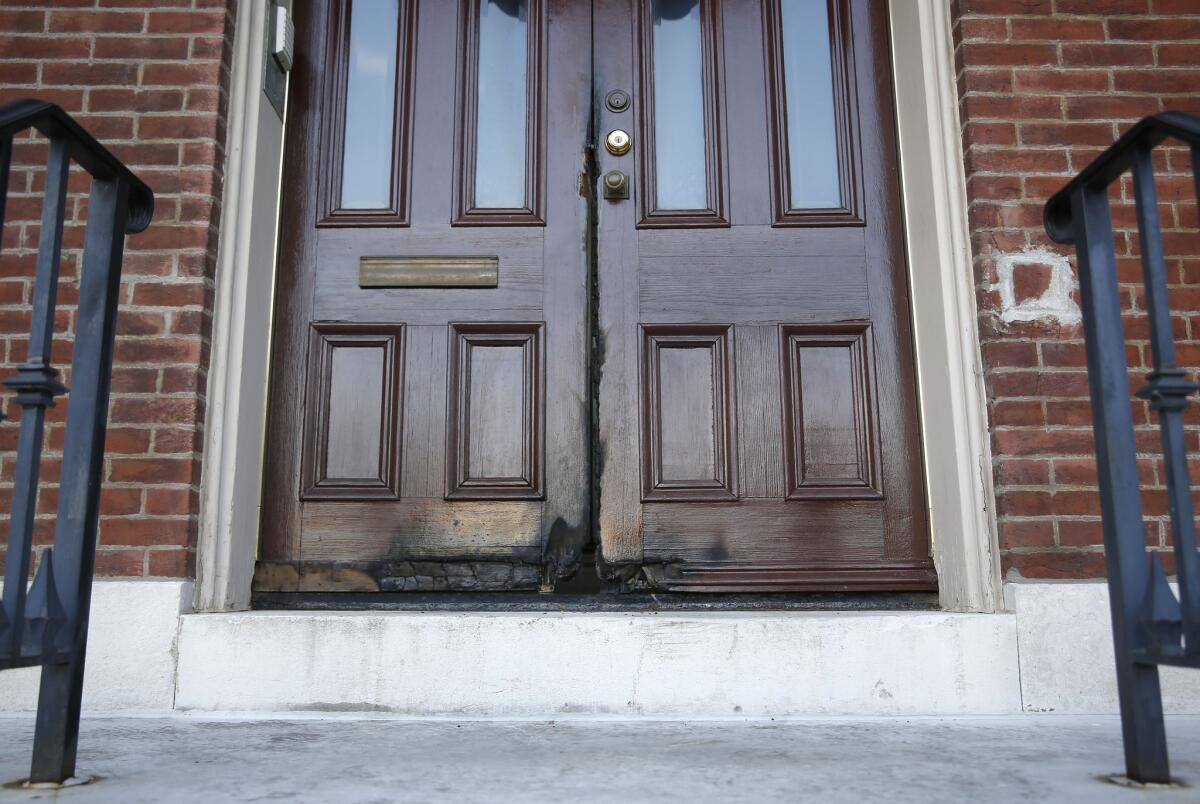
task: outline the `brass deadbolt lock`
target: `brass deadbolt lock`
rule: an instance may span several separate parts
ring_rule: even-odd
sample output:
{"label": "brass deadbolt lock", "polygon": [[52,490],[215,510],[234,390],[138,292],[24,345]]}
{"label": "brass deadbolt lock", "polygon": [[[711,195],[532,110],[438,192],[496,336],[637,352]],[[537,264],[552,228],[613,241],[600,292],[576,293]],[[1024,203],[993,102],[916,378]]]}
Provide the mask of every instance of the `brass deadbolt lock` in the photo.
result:
{"label": "brass deadbolt lock", "polygon": [[605,146],[609,153],[615,156],[620,156],[629,152],[632,143],[630,135],[626,131],[619,129],[614,129],[605,137]]}
{"label": "brass deadbolt lock", "polygon": [[605,173],[602,179],[604,194],[605,199],[615,200],[627,199],[629,195],[628,176],[620,170],[614,170]]}

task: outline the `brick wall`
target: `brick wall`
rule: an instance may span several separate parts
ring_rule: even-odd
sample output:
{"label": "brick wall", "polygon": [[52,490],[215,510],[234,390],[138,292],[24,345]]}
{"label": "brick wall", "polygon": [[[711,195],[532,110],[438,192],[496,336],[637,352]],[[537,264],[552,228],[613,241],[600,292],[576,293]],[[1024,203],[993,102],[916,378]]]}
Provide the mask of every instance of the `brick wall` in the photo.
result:
{"label": "brick wall", "polygon": [[[101,575],[182,577],[193,574],[200,445],[223,156],[223,141],[234,0],[0,0],[0,103],[32,96],[57,102],[128,164],[156,192],[156,211],[150,229],[127,240],[119,319],[97,569]],[[6,377],[25,354],[33,264],[39,226],[45,143],[27,142],[15,154],[0,281],[0,373]],[[78,193],[69,207],[64,243],[66,248],[55,355],[60,366],[69,351],[73,321],[72,302],[86,210]],[[51,412],[43,477],[51,482],[39,499],[36,541],[41,546],[51,539],[57,474],[54,456],[62,446],[64,404]],[[0,510],[7,510],[11,496],[17,429],[12,421],[0,425]],[[72,190],[86,190],[84,176],[74,175]]]}
{"label": "brick wall", "polygon": [[[1072,251],[1052,245],[1041,228],[1041,204],[1142,115],[1170,109],[1200,114],[1200,0],[954,0],[953,15],[970,215],[990,415],[1001,546],[1006,577],[1098,577],[1104,573],[1081,326],[1078,315],[1074,262],[1062,259]],[[1181,313],[1175,322],[1181,365],[1200,367],[1200,232],[1186,151],[1177,148],[1160,154],[1157,165],[1172,303]],[[1130,189],[1127,184],[1114,190],[1112,201],[1130,361],[1138,387],[1150,358]],[[1134,405],[1150,545],[1168,545],[1163,469],[1157,456],[1158,434],[1144,402]],[[1196,450],[1198,429],[1193,425],[1189,443]]]}

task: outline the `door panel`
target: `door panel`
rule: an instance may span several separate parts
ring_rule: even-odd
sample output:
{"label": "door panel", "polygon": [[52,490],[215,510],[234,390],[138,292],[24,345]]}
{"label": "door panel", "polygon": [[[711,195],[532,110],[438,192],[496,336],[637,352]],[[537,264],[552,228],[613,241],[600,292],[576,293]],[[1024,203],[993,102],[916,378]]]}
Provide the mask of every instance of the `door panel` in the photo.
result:
{"label": "door panel", "polygon": [[[587,361],[587,199],[578,192],[591,95],[590,8],[562,0],[469,0],[446,2],[328,0],[297,5],[297,63],[292,78],[284,177],[280,270],[275,321],[259,590],[532,589],[574,569],[589,529]],[[365,273],[363,258],[420,258],[422,285],[436,284],[441,256],[448,277],[458,258],[493,258],[497,267],[497,286],[404,287]]]}
{"label": "door panel", "polygon": [[[633,202],[606,199],[598,204],[599,434],[602,456],[599,521],[603,558],[614,577],[636,566],[654,586],[696,590],[932,588],[934,581],[926,530],[904,266],[884,4],[834,0],[596,0],[596,94],[634,86],[632,112],[614,112],[598,103],[598,136],[637,121],[632,151],[625,156],[599,151],[599,170],[633,173]],[[706,208],[663,209],[663,197],[700,199],[696,190],[663,192],[663,176],[688,173],[677,164],[684,161],[704,168]],[[654,94],[665,76],[683,109],[669,125],[660,122],[664,105]],[[663,161],[663,140],[689,143]]]}

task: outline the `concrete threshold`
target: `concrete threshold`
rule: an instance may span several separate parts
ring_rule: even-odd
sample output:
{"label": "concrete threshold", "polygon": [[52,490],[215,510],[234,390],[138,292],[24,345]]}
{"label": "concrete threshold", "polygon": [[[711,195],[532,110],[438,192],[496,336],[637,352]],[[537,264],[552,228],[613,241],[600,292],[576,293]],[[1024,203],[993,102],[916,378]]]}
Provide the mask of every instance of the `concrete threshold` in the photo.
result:
{"label": "concrete threshold", "polygon": [[[7,801],[138,802],[393,802],[446,800],[460,802],[666,802],[970,802],[1032,801],[1077,802],[1189,802],[1197,800],[1194,786],[1150,792],[1117,786],[1106,779],[1122,771],[1120,724],[1115,716],[1020,715],[1007,717],[756,720],[717,723],[676,721],[540,722],[415,721],[369,718],[84,718],[78,768],[95,782],[59,792],[25,791],[14,785],[27,770],[32,732],[31,718],[0,718],[0,783],[0,798]],[[1175,772],[1186,784],[1200,780],[1200,716],[1168,717]]]}

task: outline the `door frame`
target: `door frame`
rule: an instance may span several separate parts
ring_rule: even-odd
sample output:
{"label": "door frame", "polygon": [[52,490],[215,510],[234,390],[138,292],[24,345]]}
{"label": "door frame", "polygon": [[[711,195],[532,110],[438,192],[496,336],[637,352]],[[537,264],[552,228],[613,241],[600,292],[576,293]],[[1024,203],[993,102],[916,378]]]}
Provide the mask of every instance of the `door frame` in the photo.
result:
{"label": "door frame", "polygon": [[[903,206],[917,369],[918,399],[932,542],[942,608],[953,611],[995,612],[1003,608],[985,391],[983,385],[949,7],[940,0],[888,4]],[[283,125],[263,93],[270,2],[248,2],[238,4],[232,63],[222,224],[219,237],[201,484],[195,608],[197,612],[247,610],[258,541],[271,317],[260,313],[274,296]]]}

